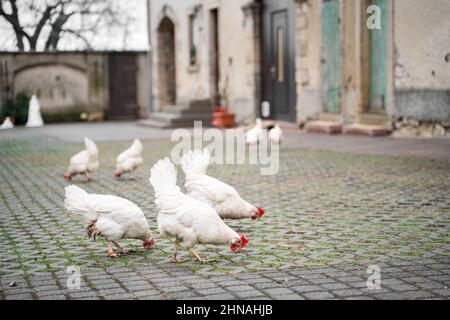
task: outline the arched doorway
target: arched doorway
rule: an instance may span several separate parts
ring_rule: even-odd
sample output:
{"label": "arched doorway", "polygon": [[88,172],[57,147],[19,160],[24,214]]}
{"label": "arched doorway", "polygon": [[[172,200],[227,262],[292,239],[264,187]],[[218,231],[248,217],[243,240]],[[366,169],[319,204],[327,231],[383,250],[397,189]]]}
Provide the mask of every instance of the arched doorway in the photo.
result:
{"label": "arched doorway", "polygon": [[161,21],[158,28],[158,80],[159,98],[161,110],[168,105],[174,105],[176,102],[176,77],[175,54],[175,31],[174,24],[168,17],[164,17]]}

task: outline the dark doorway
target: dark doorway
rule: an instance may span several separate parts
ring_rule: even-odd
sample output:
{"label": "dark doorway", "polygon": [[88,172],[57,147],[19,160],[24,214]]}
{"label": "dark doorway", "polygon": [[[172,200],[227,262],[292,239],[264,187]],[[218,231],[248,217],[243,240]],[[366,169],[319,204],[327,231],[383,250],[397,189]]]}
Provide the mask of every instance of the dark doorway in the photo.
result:
{"label": "dark doorway", "polygon": [[176,76],[175,53],[175,31],[173,22],[169,18],[165,17],[161,22],[158,28],[158,63],[157,67],[158,73],[158,80],[159,98],[161,110],[168,105],[174,105],[176,102]]}
{"label": "dark doorway", "polygon": [[218,9],[211,9],[210,12],[211,34],[211,39],[210,37],[211,44],[210,48],[211,66],[211,76],[212,94],[213,102],[214,106],[220,106],[219,79],[220,75],[219,66],[219,43],[218,38],[219,32],[218,13]]}
{"label": "dark doorway", "polygon": [[110,107],[107,113],[107,119],[136,119],[138,116],[137,93],[136,84],[136,56],[133,54],[116,54],[112,53],[108,57],[109,85],[109,103]]}
{"label": "dark doorway", "polygon": [[270,103],[270,114],[269,118],[294,122],[296,121],[296,101],[295,68],[294,33],[295,25],[295,5],[293,0],[263,0],[262,29],[263,38],[262,41],[262,50],[263,62],[262,66],[263,84],[263,92],[262,96],[263,100]]}

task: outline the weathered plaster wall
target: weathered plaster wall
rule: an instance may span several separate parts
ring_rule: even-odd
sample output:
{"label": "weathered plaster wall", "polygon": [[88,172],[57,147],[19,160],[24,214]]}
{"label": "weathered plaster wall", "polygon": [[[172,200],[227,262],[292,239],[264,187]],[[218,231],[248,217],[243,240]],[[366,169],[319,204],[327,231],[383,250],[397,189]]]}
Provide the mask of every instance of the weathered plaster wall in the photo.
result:
{"label": "weathered plaster wall", "polygon": [[425,121],[439,121],[450,120],[450,20],[448,16],[450,9],[450,2],[446,0],[423,1],[419,0],[396,0],[394,9],[395,15],[394,24],[395,40],[395,106],[394,115],[411,117]]}
{"label": "weathered plaster wall", "polygon": [[321,111],[321,92],[320,88],[321,82],[321,28],[320,11],[321,7],[319,1],[310,0],[306,2],[297,1],[296,38],[296,72],[297,94],[297,122],[300,123],[310,119],[317,119]]}

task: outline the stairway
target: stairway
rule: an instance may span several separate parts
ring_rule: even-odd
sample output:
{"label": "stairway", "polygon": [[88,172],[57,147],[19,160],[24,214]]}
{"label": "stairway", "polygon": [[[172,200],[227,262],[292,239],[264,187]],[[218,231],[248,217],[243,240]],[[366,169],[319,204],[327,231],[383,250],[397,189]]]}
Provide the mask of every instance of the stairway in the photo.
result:
{"label": "stairway", "polygon": [[161,128],[170,128],[193,127],[195,121],[202,121],[202,126],[211,126],[212,116],[212,107],[211,100],[194,100],[182,105],[170,105],[165,107],[164,111],[151,113],[148,119],[142,120],[138,123],[144,125]]}

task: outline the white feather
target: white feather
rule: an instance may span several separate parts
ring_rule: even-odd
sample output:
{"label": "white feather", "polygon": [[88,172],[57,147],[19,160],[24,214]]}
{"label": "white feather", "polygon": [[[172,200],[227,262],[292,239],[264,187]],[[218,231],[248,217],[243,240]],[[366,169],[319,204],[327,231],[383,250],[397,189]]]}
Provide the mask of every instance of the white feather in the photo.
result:
{"label": "white feather", "polygon": [[208,165],[209,157],[208,151],[206,148],[201,152],[197,150],[189,152],[182,157],[181,164],[186,177],[185,188],[190,196],[209,205],[215,209],[221,218],[228,218],[235,219],[246,218],[258,213],[258,209],[243,199],[241,197],[235,188],[213,177],[206,175],[206,169]]}

